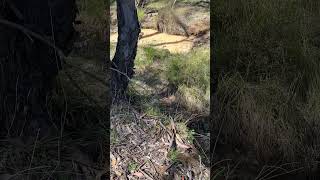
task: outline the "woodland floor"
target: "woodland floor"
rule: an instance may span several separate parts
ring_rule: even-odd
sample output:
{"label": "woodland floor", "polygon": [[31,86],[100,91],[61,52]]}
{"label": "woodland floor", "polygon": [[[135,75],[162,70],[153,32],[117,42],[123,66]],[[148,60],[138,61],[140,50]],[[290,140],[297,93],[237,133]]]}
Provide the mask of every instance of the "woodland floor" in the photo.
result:
{"label": "woodland floor", "polygon": [[[169,84],[163,76],[165,65],[160,61],[156,60],[146,67],[137,65],[135,77],[133,78],[129,88],[129,93],[130,97],[129,101],[116,103],[112,105],[111,114],[111,179],[187,179],[188,177],[194,179],[209,179],[209,131],[207,114],[191,112],[182,107],[169,86]],[[142,28],[141,36],[138,45],[138,54],[143,51],[143,47],[149,47],[168,50],[172,54],[181,54],[190,52],[195,46],[199,44],[198,40],[203,37],[175,35],[166,33],[159,32],[150,26],[149,28]],[[110,42],[113,47],[111,50],[111,57],[112,59],[117,38],[116,28],[114,26],[111,31]],[[193,132],[194,140],[189,140],[190,132]],[[203,47],[208,48],[208,40]],[[177,149],[173,151],[175,145],[177,145]],[[209,37],[207,32],[205,39]]]}

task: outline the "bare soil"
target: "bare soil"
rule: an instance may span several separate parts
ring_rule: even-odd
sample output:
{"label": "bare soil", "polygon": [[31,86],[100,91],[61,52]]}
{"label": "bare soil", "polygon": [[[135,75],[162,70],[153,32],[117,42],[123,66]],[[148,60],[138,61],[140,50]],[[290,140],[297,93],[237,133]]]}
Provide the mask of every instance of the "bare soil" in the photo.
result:
{"label": "bare soil", "polygon": [[[194,36],[188,37],[177,35],[172,35],[164,33],[161,33],[156,30],[152,29],[142,29],[141,32],[141,37],[138,44],[140,46],[150,46],[162,49],[166,49],[170,51],[172,53],[185,53],[189,51],[193,48],[194,42],[193,42],[195,38]],[[112,43],[116,43],[117,41],[117,33],[113,33],[110,37],[110,42]]]}

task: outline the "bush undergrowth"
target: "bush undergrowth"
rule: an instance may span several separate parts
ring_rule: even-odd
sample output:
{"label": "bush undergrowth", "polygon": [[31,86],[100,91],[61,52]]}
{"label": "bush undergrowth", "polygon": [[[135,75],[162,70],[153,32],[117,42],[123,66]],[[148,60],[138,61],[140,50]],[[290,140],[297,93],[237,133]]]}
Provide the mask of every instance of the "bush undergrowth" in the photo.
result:
{"label": "bush undergrowth", "polygon": [[268,1],[258,0],[222,0],[214,1],[213,16],[216,21],[216,25],[220,27],[216,34],[217,39],[216,54],[217,64],[220,74],[218,87],[219,115],[218,124],[225,120],[223,133],[231,143],[252,147],[255,152],[260,163],[276,161],[281,159],[285,162],[297,161],[305,164],[313,164],[320,156],[320,134],[318,130],[320,125],[320,71],[320,53],[319,42],[320,20],[319,1],[281,0],[272,0]]}
{"label": "bush undergrowth", "polygon": [[161,69],[161,73],[168,82],[170,87],[177,89],[176,95],[181,99],[179,99],[180,103],[189,109],[189,110],[203,112],[209,112],[210,90],[210,67],[209,63],[210,59],[210,52],[208,48],[197,48],[186,54],[172,54],[166,50],[157,49],[150,47],[145,47],[138,50],[136,61],[135,63],[137,68],[141,70],[145,70],[150,69],[150,66],[154,65],[155,62],[162,62],[155,65]]}

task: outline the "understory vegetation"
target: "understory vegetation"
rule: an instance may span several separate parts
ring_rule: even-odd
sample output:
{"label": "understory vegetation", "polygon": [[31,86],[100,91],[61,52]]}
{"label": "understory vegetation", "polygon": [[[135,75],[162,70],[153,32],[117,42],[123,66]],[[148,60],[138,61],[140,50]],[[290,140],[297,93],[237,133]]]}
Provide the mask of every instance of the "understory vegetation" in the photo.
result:
{"label": "understory vegetation", "polygon": [[[218,26],[215,36],[215,52],[219,74],[217,97],[218,106],[213,114],[215,130],[219,136],[213,140],[218,141],[217,152],[220,144],[222,149],[226,146],[222,144],[230,144],[232,149],[238,149],[242,152],[253,152],[254,156],[246,163],[255,166],[254,174],[260,178],[266,178],[293,170],[311,175],[313,171],[318,170],[318,161],[320,157],[320,36],[320,20],[319,1],[313,0],[309,1],[273,0],[268,1],[258,0],[229,0],[225,1],[219,0],[213,2],[212,10],[213,26]],[[216,175],[219,171],[223,175],[228,174],[226,170],[222,170],[217,167],[213,167],[212,175]],[[218,155],[214,154],[213,164],[218,161]],[[266,170],[266,165],[275,166]],[[221,135],[218,128],[222,128]],[[282,170],[275,170],[281,166]],[[253,162],[258,162],[256,167]],[[232,150],[233,155],[237,153]],[[234,160],[239,161],[235,156]]]}
{"label": "understory vegetation", "polygon": [[[151,69],[166,81],[171,90],[176,91],[176,95],[180,98],[179,103],[189,110],[194,111],[200,112],[209,113],[210,91],[210,54],[209,49],[201,48],[197,48],[186,54],[172,54],[166,50],[157,49],[150,47],[145,47],[137,51],[138,55],[136,59],[136,65],[138,69],[142,70],[142,69],[146,70]],[[152,68],[152,66],[156,66],[156,68]]]}
{"label": "understory vegetation", "polygon": [[[173,54],[164,49],[158,49],[148,46],[144,46],[138,48],[135,64],[137,76],[132,79],[128,91],[129,96],[135,100],[137,100],[135,105],[137,106],[149,115],[154,116],[165,116],[167,110],[165,106],[161,106],[160,102],[155,103],[153,99],[155,94],[164,90],[171,95],[176,96],[176,101],[177,105],[183,108],[187,111],[205,115],[209,115],[210,91],[210,52],[208,48],[196,48],[185,54]],[[111,45],[111,55],[114,51],[115,45]]]}
{"label": "understory vegetation", "polygon": [[[107,126],[109,118],[106,109],[107,93],[105,78],[105,53],[106,49],[104,40],[105,22],[105,18],[104,14],[106,5],[104,1],[94,0],[83,0],[77,1],[79,9],[79,15],[77,19],[83,22],[75,27],[80,34],[80,37],[75,44],[74,50],[66,60],[62,71],[60,71],[56,81],[52,96],[48,101],[45,108],[48,112],[50,117],[49,132],[45,132],[45,136],[41,136],[35,132],[36,136],[24,137],[21,131],[21,136],[15,137],[5,137],[1,139],[0,146],[0,179],[77,179],[89,179],[102,178],[106,172],[105,165],[105,153],[108,142]],[[16,131],[13,126],[12,131]]]}
{"label": "understory vegetation", "polygon": [[[209,11],[208,6],[202,7],[194,7],[188,2],[176,1],[176,8],[170,9],[173,1],[160,0],[146,1],[146,5],[137,9],[138,17],[141,24],[141,33],[139,39],[137,53],[135,60],[135,73],[127,90],[127,99],[112,104],[111,113],[111,179],[119,179],[126,178],[137,179],[147,177],[151,179],[179,179],[183,178],[200,179],[209,179],[209,141],[210,135],[209,131],[210,77],[210,69],[209,30]],[[111,9],[111,38],[110,59],[114,56],[117,40],[116,17],[116,8],[112,4]],[[185,36],[184,28],[196,32],[189,37]],[[162,29],[157,28],[157,22],[161,22]],[[197,22],[201,22],[205,26],[199,26]],[[170,10],[170,13],[165,14],[166,10]],[[171,144],[177,143],[176,147]],[[179,20],[185,22],[180,24]],[[172,19],[175,15],[177,19]]]}
{"label": "understory vegetation", "polygon": [[[209,165],[209,127],[208,122],[210,94],[209,59],[209,49],[201,48],[197,48],[185,54],[172,54],[168,50],[158,49],[148,46],[143,46],[138,48],[136,60],[136,73],[128,88],[129,104],[125,103],[112,104],[111,119],[112,129],[111,146],[113,155],[117,154],[116,148],[126,141],[129,144],[137,144],[134,140],[124,139],[123,135],[131,138],[137,136],[145,143],[141,146],[144,149],[141,158],[146,158],[162,151],[152,150],[144,145],[149,142],[151,147],[163,148],[162,141],[156,140],[164,133],[159,133],[158,129],[167,128],[170,130],[173,122],[178,136],[187,144],[191,144],[199,149],[194,159],[203,158],[200,162],[205,164],[199,165],[197,161],[192,158],[186,158],[185,151],[172,149],[167,152],[167,161],[170,161],[175,166],[191,163],[192,170],[198,178],[201,170],[204,177],[208,177],[208,171],[202,169]],[[142,171],[138,169],[133,170],[133,164],[141,164],[141,162],[130,162],[135,159],[137,155],[133,155],[127,150],[122,150],[122,163],[128,162],[128,170],[133,174]],[[151,125],[154,123],[158,125],[149,127],[141,134],[136,126],[141,126],[143,120],[147,120]],[[120,161],[112,160],[114,162],[112,171],[119,176],[123,175],[120,170]],[[154,163],[162,163],[159,159],[164,159],[159,155],[157,159],[153,159]],[[121,127],[131,129],[119,131]],[[151,177],[157,177],[155,172]],[[143,154],[152,154],[144,157]],[[184,171],[188,168],[183,167]],[[157,175],[163,175],[163,172]],[[182,173],[178,171],[177,174]]]}

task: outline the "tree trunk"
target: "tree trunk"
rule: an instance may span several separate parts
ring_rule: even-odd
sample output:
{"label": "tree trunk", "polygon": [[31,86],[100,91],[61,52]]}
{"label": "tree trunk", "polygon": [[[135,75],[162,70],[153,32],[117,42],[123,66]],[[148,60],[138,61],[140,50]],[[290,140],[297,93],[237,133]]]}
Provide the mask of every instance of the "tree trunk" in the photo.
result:
{"label": "tree trunk", "polygon": [[[210,73],[211,81],[210,85],[211,89],[210,91],[211,93],[210,102],[211,106],[211,110],[210,115],[211,117],[210,128],[212,134],[217,127],[223,127],[223,122],[224,121],[220,122],[220,118],[219,107],[220,107],[217,94],[218,88],[218,84],[219,74],[217,64],[216,54],[217,54],[218,38],[220,36],[217,36],[218,32],[218,27],[220,27],[219,22],[216,20],[220,19],[214,14],[212,14],[210,20],[211,27],[213,27],[210,32],[210,42],[212,46],[210,47],[214,47],[210,54],[211,60],[210,69],[211,67]],[[219,138],[219,136],[218,137],[210,139],[210,153],[211,159],[214,159],[216,155],[215,153],[216,143]],[[217,162],[211,161],[211,169],[213,172],[214,163],[216,163]]]}
{"label": "tree trunk", "polygon": [[[0,121],[0,133],[8,131],[8,135],[17,135],[24,129],[28,129],[23,123],[28,121],[32,131],[31,122],[35,122],[35,126],[39,126],[44,127],[48,125],[50,118],[46,108],[47,99],[50,95],[53,88],[53,83],[55,78],[62,66],[61,59],[57,56],[54,49],[31,35],[16,28],[0,22]],[[17,0],[13,1],[4,1],[0,3],[0,17],[2,22],[7,21],[33,32],[59,47],[66,54],[70,53],[76,33],[77,34],[73,26],[77,11],[75,0],[52,0],[48,1],[40,0],[36,0],[22,1]]]}
{"label": "tree trunk", "polygon": [[133,77],[134,71],[134,62],[136,55],[137,49],[137,45],[140,31],[140,27],[138,19],[137,12],[135,4],[135,0],[117,0],[117,8],[118,30],[118,40],[117,44],[116,51],[114,58],[112,61],[112,72],[111,74],[112,78],[111,83],[112,89],[112,93],[113,97],[122,97],[129,84],[129,79]]}

